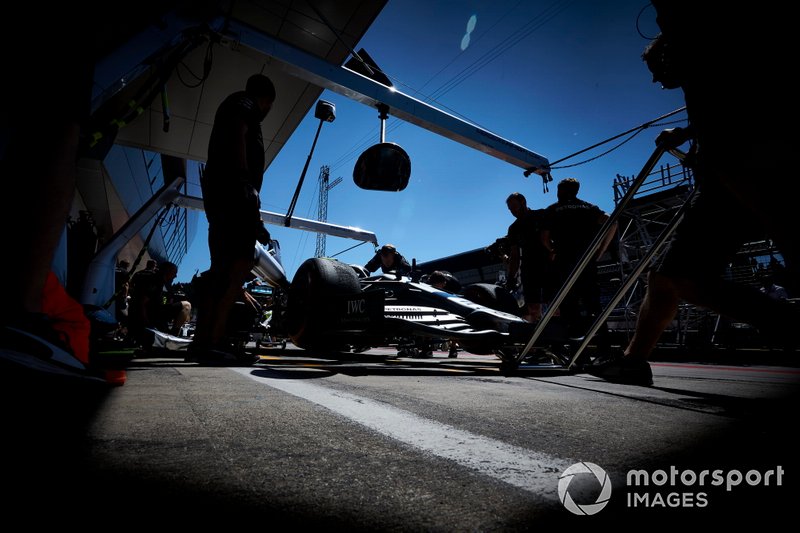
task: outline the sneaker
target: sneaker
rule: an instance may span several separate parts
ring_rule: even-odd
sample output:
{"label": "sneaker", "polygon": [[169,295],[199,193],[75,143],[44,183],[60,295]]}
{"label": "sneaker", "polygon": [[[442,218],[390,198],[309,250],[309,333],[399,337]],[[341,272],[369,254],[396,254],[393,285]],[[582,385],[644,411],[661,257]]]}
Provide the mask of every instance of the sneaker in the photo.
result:
{"label": "sneaker", "polygon": [[49,364],[54,364],[69,370],[82,372],[86,370],[85,365],[74,356],[68,342],[61,333],[51,327],[49,319],[45,315],[31,314],[14,324],[5,324],[0,327],[0,348],[34,357]]}
{"label": "sneaker", "polygon": [[24,382],[30,377],[38,382],[41,379],[53,379],[63,383],[73,383],[106,384],[106,380],[96,374],[95,369],[90,368],[74,356],[68,344],[64,343],[55,330],[49,331],[45,323],[32,323],[28,324],[0,325],[0,368],[3,374],[2,386],[14,386]]}
{"label": "sneaker", "polygon": [[645,386],[653,386],[652,371],[650,365],[646,360],[628,358],[624,357],[617,357],[599,363],[595,363],[586,367],[585,370],[588,374],[601,378],[609,382]]}

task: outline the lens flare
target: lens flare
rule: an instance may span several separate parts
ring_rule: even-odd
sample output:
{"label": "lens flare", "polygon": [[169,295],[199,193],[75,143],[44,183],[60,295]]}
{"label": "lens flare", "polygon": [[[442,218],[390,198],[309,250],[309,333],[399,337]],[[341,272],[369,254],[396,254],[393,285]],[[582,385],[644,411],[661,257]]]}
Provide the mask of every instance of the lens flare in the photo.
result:
{"label": "lens flare", "polygon": [[476,26],[477,22],[477,15],[471,15],[467,22],[466,31],[465,35],[462,38],[460,47],[463,52],[469,45],[471,39],[470,35],[474,30]]}

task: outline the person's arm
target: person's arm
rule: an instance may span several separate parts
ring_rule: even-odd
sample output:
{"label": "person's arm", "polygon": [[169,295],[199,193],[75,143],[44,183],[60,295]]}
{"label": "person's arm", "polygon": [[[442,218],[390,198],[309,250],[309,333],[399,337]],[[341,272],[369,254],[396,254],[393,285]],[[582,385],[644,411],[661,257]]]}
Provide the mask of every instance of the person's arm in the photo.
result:
{"label": "person's arm", "polygon": [[241,172],[241,177],[244,178],[249,174],[250,170],[248,166],[247,153],[247,146],[246,137],[248,130],[248,125],[243,117],[237,116],[234,121],[234,125],[233,129],[235,141],[230,144],[233,151],[231,160],[235,162],[235,168]]}
{"label": "person's arm", "polygon": [[376,271],[380,264],[380,254],[376,253],[365,265],[364,268],[370,273]]}
{"label": "person's arm", "polygon": [[[612,241],[616,234],[618,227],[618,223],[615,221],[609,228],[606,234],[603,238],[603,240],[595,256],[595,260],[599,260],[602,256],[607,250]],[[603,213],[599,220],[600,228],[609,218],[609,214]]]}
{"label": "person's arm", "polygon": [[516,243],[511,247],[508,259],[508,263],[507,284],[510,286],[515,286],[520,264],[520,251],[519,247]]}
{"label": "person's arm", "polygon": [[554,243],[551,237],[551,232],[553,216],[551,210],[552,206],[542,210],[539,222],[539,238],[542,245],[547,253],[548,261],[554,261],[556,253]]}
{"label": "person's arm", "polygon": [[411,264],[407,261],[405,257],[398,253],[397,252],[396,259],[396,265],[395,269],[398,274],[408,274],[411,270]]}
{"label": "person's arm", "polygon": [[556,253],[553,242],[551,238],[551,234],[549,229],[542,229],[540,233],[540,239],[543,246],[547,252],[548,256],[551,261],[554,259]]}

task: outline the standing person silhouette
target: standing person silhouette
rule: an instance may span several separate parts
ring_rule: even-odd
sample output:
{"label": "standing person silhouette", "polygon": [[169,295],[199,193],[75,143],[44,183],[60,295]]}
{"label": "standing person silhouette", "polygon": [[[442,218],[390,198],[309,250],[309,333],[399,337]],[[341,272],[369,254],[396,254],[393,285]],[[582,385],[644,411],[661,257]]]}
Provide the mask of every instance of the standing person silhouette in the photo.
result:
{"label": "standing person silhouette", "polygon": [[[556,290],[562,286],[609,217],[610,216],[597,206],[579,198],[580,182],[574,178],[565,178],[557,185],[557,202],[550,205],[544,210],[541,237],[543,245],[548,249],[552,263],[552,285]],[[564,299],[559,310],[571,336],[579,337],[583,335],[594,317],[601,313],[601,305],[596,262],[605,252],[616,234],[617,224],[613,223],[592,260],[577,279],[572,289]],[[607,331],[604,327],[600,334],[602,342],[607,340]]]}
{"label": "standing person silhouette", "polygon": [[238,362],[241,354],[234,354],[224,340],[230,313],[255,263],[255,242],[269,244],[270,236],[261,219],[260,210],[260,197],[265,161],[261,122],[268,114],[276,98],[274,85],[268,77],[261,74],[254,74],[248,78],[245,89],[229,95],[218,108],[209,142],[207,163],[201,181],[205,210],[209,228],[208,239],[211,264],[197,307],[197,321],[195,335],[189,350],[189,359],[201,362]]}
{"label": "standing person silhouette", "polygon": [[793,141],[776,120],[795,104],[789,65],[793,64],[791,17],[776,16],[774,11],[745,4],[726,4],[722,9],[708,9],[688,0],[652,0],[661,32],[642,55],[655,80],[667,89],[682,88],[690,125],[665,131],[657,137],[656,143],[672,149],[692,140],[697,191],[677,229],[660,265],[649,273],[646,295],[641,306],[634,335],[621,357],[613,357],[588,369],[589,373],[609,381],[639,385],[652,385],[652,371],[647,361],[664,331],[673,320],[681,299],[753,325],[768,337],[790,348],[795,342],[800,316],[797,307],[786,301],[771,299],[754,288],[725,281],[720,274],[755,228],[774,240],[785,260],[790,279],[798,280],[798,247],[800,243],[795,196],[785,192],[792,189]]}
{"label": "standing person silhouette", "polygon": [[[134,16],[119,17],[116,5],[91,0],[77,3],[56,2],[46,7],[30,2],[12,2],[4,6],[3,17],[10,26],[35,29],[36,46],[20,45],[19,32],[3,31],[0,42],[4,51],[4,69],[15,82],[0,83],[0,97],[5,104],[0,112],[0,182],[13,188],[13,194],[0,194],[0,229],[5,249],[14,251],[14,260],[0,261],[0,293],[4,296],[0,310],[0,348],[22,354],[51,353],[50,360],[66,360],[72,357],[68,346],[58,341],[57,332],[42,303],[57,248],[64,232],[75,194],[78,156],[83,139],[82,127],[90,120],[95,63],[150,24],[157,21],[170,7],[149,2]],[[40,344],[38,349],[31,348],[31,342]]]}
{"label": "standing person silhouette", "polygon": [[524,319],[530,322],[537,322],[541,319],[543,307],[550,299],[550,252],[542,243],[541,234],[544,209],[535,210],[528,208],[526,197],[517,191],[506,198],[506,205],[515,220],[509,227],[507,233],[507,241],[509,245],[508,271],[506,281],[508,288],[512,290],[516,286],[518,273],[521,281],[526,308]]}

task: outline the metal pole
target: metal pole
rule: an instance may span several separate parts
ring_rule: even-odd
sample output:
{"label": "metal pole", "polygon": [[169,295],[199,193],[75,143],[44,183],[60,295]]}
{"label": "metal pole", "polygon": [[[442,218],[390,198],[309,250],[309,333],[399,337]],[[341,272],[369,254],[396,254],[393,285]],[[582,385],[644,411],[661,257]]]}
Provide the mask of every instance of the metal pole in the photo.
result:
{"label": "metal pole", "polygon": [[285,227],[289,227],[291,222],[291,218],[296,205],[305,176],[307,172],[314,149],[316,144],[324,121],[321,119],[309,154],[306,161],[303,169],[295,192],[285,218],[284,223]]}
{"label": "metal pole", "polygon": [[380,127],[380,143],[385,143],[385,123],[388,118],[388,114],[389,108],[387,104],[380,103],[376,106],[379,111]]}
{"label": "metal pole", "polygon": [[609,217],[598,232],[594,239],[548,307],[537,325],[531,338],[524,349],[517,357],[515,361],[518,365],[528,353],[539,338],[561,304],[577,280],[580,275],[591,261],[605,238],[606,234],[624,211],[636,192],[644,182],[658,161],[663,155],[666,149],[663,145],[658,145],[639,174]]}
{"label": "metal pole", "polygon": [[691,197],[695,194],[696,188],[658,237],[653,245],[645,255],[623,285],[619,288],[600,316],[598,316],[570,361],[567,368],[571,369],[592,338],[596,333],[611,313],[617,304],[633,285],[637,282],[639,277],[649,264],[651,260],[663,245],[673,232],[675,228],[682,218],[687,207],[691,201]]}

